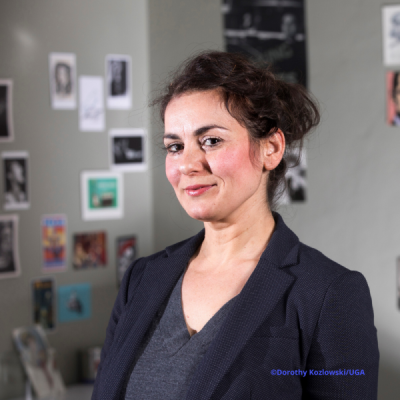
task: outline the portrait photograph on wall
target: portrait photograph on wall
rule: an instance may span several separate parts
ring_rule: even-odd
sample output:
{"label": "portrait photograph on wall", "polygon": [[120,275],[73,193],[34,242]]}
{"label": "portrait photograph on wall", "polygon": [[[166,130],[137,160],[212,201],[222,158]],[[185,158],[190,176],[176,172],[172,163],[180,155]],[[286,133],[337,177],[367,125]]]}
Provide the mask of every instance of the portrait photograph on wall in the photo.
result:
{"label": "portrait photograph on wall", "polygon": [[76,56],[72,53],[49,53],[49,67],[50,87],[51,103],[53,109],[76,109]]}
{"label": "portrait photograph on wall", "polygon": [[80,117],[79,121],[80,131],[87,132],[97,132],[104,131],[105,127],[104,97],[103,82],[103,78],[98,76],[79,76],[79,103]]}
{"label": "portrait photograph on wall", "polygon": [[92,232],[78,233],[73,235],[73,265],[76,270],[87,269],[92,268],[105,267],[107,263],[107,237],[106,232],[102,231],[98,232]]}
{"label": "portrait photograph on wall", "polygon": [[67,220],[65,215],[43,215],[41,221],[42,247],[42,256],[43,264],[42,266],[43,272],[50,272],[65,271],[67,266],[66,259],[67,231]]}
{"label": "portrait photograph on wall", "polygon": [[13,82],[10,80],[0,79],[0,143],[5,142],[10,142],[14,140],[13,118],[12,105]]}
{"label": "portrait photograph on wall", "polygon": [[127,172],[131,171],[134,172],[145,171],[147,168],[145,157],[145,143],[146,137],[144,129],[113,129],[109,131],[110,145],[110,169],[113,170]]}
{"label": "portrait photograph on wall", "polygon": [[123,217],[123,177],[120,172],[102,171],[85,171],[81,173],[81,197],[82,219],[87,220],[115,219],[119,219]]}
{"label": "portrait photograph on wall", "polygon": [[45,332],[40,325],[18,328],[13,330],[13,339],[18,351],[27,376],[37,398],[42,399],[55,398],[51,396],[62,395],[65,391],[64,383],[57,365],[55,354],[55,350],[49,346]]}
{"label": "portrait photograph on wall", "polygon": [[4,202],[3,206],[5,210],[20,210],[30,208],[29,193],[28,152],[23,151],[3,152],[1,155],[3,163],[4,179]]}
{"label": "portrait photograph on wall", "polygon": [[11,278],[19,276],[21,272],[19,258],[18,235],[18,215],[0,215],[0,279]]}
{"label": "portrait photograph on wall", "polygon": [[128,55],[119,55],[111,54],[106,56],[106,62],[107,108],[110,109],[130,109],[132,105],[131,70],[131,57]]}
{"label": "portrait photograph on wall", "polygon": [[137,257],[136,244],[136,240],[137,240],[135,235],[131,235],[129,236],[125,236],[117,237],[116,241],[117,259],[117,283],[119,288],[122,281],[123,276],[128,268],[133,262]]}
{"label": "portrait photograph on wall", "polygon": [[63,323],[91,318],[91,284],[87,283],[80,283],[78,284],[66,285],[58,287],[57,304],[57,312],[58,322]]}
{"label": "portrait photograph on wall", "polygon": [[31,285],[32,289],[33,311],[33,323],[38,324],[46,331],[50,331],[54,330],[55,326],[55,285],[54,278],[48,277],[31,280]]}
{"label": "portrait photograph on wall", "polygon": [[293,83],[300,83],[307,87],[307,64],[306,41],[306,31],[304,13],[304,0],[293,0],[289,1],[281,0],[223,0],[222,9],[224,20],[224,32],[226,51],[241,53],[260,63],[272,63],[274,71],[285,81]]}
{"label": "portrait photograph on wall", "polygon": [[285,177],[285,181],[286,187],[279,201],[282,204],[301,203],[307,201],[307,172],[306,151],[304,147],[301,151],[298,148],[290,150],[286,150],[285,157],[288,167]]}
{"label": "portrait photograph on wall", "polygon": [[400,65],[400,5],[391,4],[393,5],[386,5],[382,7],[382,18],[383,52],[383,61],[385,66],[391,66]]}

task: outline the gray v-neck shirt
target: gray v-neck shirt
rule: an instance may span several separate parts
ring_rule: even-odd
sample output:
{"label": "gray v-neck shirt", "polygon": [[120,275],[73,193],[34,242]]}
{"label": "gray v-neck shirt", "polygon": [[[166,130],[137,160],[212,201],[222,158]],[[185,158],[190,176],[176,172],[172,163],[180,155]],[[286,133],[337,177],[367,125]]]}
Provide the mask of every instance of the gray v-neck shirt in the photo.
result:
{"label": "gray v-neck shirt", "polygon": [[199,363],[222,324],[224,319],[233,305],[237,295],[221,307],[200,331],[191,337],[188,331],[183,314],[181,298],[182,274],[173,290],[163,314],[151,336],[144,348],[133,369],[126,389],[125,400],[180,400],[184,399],[194,373]]}

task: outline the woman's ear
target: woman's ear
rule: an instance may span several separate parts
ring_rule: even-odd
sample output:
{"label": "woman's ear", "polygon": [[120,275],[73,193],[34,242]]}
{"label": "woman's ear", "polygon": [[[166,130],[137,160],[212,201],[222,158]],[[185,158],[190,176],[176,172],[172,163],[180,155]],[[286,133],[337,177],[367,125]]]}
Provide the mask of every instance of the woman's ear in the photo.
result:
{"label": "woman's ear", "polygon": [[275,169],[279,164],[283,157],[285,149],[285,137],[281,129],[277,129],[277,131],[263,141],[263,160],[264,168],[269,171]]}

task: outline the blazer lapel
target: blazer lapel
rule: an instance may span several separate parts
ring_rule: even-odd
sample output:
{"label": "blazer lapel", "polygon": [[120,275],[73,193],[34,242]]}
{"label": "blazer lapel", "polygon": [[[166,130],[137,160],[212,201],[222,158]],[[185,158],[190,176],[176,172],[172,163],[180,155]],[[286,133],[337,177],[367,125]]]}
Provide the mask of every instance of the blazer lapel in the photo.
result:
{"label": "blazer lapel", "polygon": [[187,393],[187,399],[206,400],[210,399],[218,384],[242,350],[246,343],[262,322],[266,320],[279,301],[283,297],[295,280],[293,276],[284,271],[281,267],[292,265],[297,262],[298,239],[296,235],[287,228],[280,216],[275,214],[276,228],[268,245],[254,271],[243,288],[226,320],[200,363]]}

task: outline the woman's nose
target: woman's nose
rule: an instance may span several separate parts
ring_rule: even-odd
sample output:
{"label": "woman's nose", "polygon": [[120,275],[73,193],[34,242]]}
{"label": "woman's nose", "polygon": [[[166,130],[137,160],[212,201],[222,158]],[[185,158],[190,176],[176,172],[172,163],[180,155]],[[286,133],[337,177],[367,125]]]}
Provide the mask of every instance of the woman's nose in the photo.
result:
{"label": "woman's nose", "polygon": [[201,149],[195,147],[187,146],[184,150],[180,162],[179,169],[182,174],[189,175],[193,173],[201,171],[204,167],[203,164],[204,158],[204,154]]}

